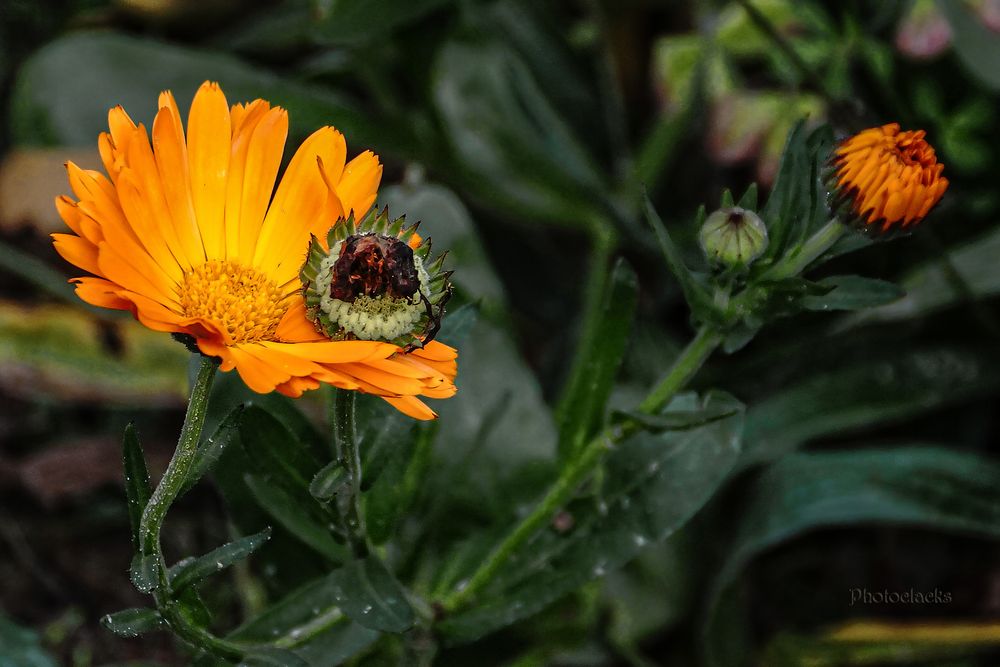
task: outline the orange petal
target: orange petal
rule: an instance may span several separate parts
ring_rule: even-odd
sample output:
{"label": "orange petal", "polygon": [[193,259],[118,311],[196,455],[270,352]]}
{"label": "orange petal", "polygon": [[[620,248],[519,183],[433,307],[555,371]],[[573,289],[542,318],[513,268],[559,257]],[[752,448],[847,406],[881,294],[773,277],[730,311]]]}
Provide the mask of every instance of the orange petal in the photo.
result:
{"label": "orange petal", "polygon": [[79,298],[92,305],[105,308],[134,311],[134,304],[129,301],[118,296],[116,292],[120,290],[119,286],[102,278],[88,277],[82,277],[70,280],[76,287],[76,293]]}
{"label": "orange petal", "polygon": [[337,192],[342,203],[345,215],[353,211],[357,219],[363,216],[371,207],[374,202],[381,179],[383,169],[377,156],[371,151],[365,151],[356,157],[347,164],[343,174],[337,186]]}
{"label": "orange petal", "polygon": [[379,394],[414,395],[419,394],[423,388],[423,383],[419,380],[380,370],[366,363],[351,363],[338,366],[339,370],[352,376],[377,388]]}
{"label": "orange petal", "polygon": [[216,82],[204,82],[196,93],[188,116],[187,139],[193,203],[207,259],[225,259],[225,236],[224,213],[231,146],[231,130],[229,106],[223,93]]}
{"label": "orange petal", "polygon": [[54,247],[62,257],[72,264],[94,275],[102,276],[98,263],[98,252],[96,247],[87,240],[75,235],[65,234],[51,234]]}
{"label": "orange petal", "polygon": [[288,130],[288,116],[285,110],[278,108],[270,109],[266,103],[260,102],[250,105],[243,116],[233,138],[230,179],[227,188],[226,219],[226,240],[228,257],[250,261],[252,257],[280,166]]}
{"label": "orange petal", "polygon": [[306,307],[301,292],[298,292],[290,298],[290,304],[281,321],[276,331],[276,337],[279,341],[291,343],[296,342],[321,341],[325,339],[317,330],[314,324],[306,318]]}
{"label": "orange petal", "polygon": [[402,397],[382,397],[385,401],[401,412],[412,418],[419,420],[431,420],[435,419],[439,416],[421,401],[413,396],[404,396]]}
{"label": "orange petal", "polygon": [[317,167],[317,157],[330,164],[344,160],[346,146],[343,136],[333,128],[323,127],[307,138],[296,152],[282,177],[261,229],[254,255],[254,265],[272,274],[277,284],[284,284],[298,274],[308,248],[311,229],[319,223],[332,225],[334,221],[322,221],[327,199],[327,188]]}
{"label": "orange petal", "polygon": [[320,342],[284,343],[266,341],[259,344],[267,347],[283,351],[318,363],[329,364],[335,364],[361,362],[371,359],[386,358],[394,353],[397,348],[391,344],[374,341],[327,341]]}
{"label": "orange petal", "polygon": [[192,197],[189,161],[182,123],[176,103],[171,93],[165,92],[160,95],[160,107],[153,124],[153,144],[155,151],[155,160],[176,236],[180,245],[180,260],[187,269],[205,262],[205,254]]}

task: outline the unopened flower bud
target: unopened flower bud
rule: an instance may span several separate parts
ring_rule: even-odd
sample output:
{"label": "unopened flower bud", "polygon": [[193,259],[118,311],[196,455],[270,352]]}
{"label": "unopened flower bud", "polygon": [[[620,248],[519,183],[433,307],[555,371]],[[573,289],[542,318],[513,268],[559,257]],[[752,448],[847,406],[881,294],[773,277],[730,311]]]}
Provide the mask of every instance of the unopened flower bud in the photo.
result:
{"label": "unopened flower bud", "polygon": [[768,236],[765,224],[755,212],[738,207],[719,209],[707,217],[699,233],[699,242],[706,255],[712,262],[728,267],[747,266],[760,256],[768,247]]}

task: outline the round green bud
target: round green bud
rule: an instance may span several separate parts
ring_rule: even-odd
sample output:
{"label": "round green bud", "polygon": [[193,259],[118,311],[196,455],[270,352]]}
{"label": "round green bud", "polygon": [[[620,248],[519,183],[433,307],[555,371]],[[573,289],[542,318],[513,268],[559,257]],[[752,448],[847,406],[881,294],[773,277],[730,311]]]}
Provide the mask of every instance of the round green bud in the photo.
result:
{"label": "round green bud", "polygon": [[768,236],[766,226],[759,216],[752,211],[737,207],[719,209],[708,216],[699,233],[699,242],[708,259],[717,264],[728,267],[739,267],[748,266],[764,252],[768,245]]}

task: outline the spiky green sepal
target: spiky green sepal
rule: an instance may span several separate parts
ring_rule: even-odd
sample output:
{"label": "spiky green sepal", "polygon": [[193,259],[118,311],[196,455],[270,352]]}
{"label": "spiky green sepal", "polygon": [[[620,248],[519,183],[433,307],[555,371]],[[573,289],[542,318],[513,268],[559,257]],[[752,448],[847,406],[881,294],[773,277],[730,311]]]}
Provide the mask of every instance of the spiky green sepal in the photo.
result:
{"label": "spiky green sepal", "polygon": [[[425,237],[415,248],[412,243],[420,223],[405,227],[405,216],[391,220],[387,207],[378,212],[373,209],[357,222],[352,214],[335,222],[326,235],[328,252],[318,238],[312,237],[306,259],[300,274],[303,285],[307,317],[321,333],[333,340],[382,340],[409,349],[421,347],[437,333],[447,300],[451,294],[450,272],[442,270],[446,252],[431,261],[431,240]],[[333,298],[331,294],[333,267],[340,256],[343,245],[350,237],[371,234],[397,239],[411,248],[420,286],[411,299],[396,298],[387,294],[375,297],[360,296],[349,303]]]}

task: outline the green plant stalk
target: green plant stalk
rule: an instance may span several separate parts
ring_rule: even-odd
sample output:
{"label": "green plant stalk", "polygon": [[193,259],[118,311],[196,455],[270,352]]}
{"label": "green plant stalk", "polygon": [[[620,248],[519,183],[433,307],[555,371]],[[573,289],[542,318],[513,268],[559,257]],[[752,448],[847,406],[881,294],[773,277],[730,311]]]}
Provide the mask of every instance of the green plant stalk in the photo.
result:
{"label": "green plant stalk", "polygon": [[830,220],[799,247],[788,253],[761,276],[760,281],[779,281],[800,274],[814,261],[824,253],[850,229],[835,217]]}
{"label": "green plant stalk", "polygon": [[364,558],[368,553],[368,547],[361,508],[361,493],[362,471],[360,453],[356,437],[355,418],[355,392],[334,388],[330,410],[330,417],[333,441],[337,457],[348,472],[348,492],[343,498],[338,497],[337,502],[342,514],[348,539],[356,558]]}
{"label": "green plant stalk", "polygon": [[[473,598],[489,583],[509,558],[529,540],[570,500],[582,482],[593,473],[608,451],[625,438],[635,432],[637,426],[633,423],[624,423],[606,428],[588,442],[575,459],[570,460],[548,492],[532,512],[523,519],[493,551],[463,586],[444,599],[442,603],[446,611],[454,611]],[[639,407],[640,411],[650,413],[659,410],[694,376],[722,340],[720,333],[706,327],[702,329],[681,353],[663,379],[658,383]]]}
{"label": "green plant stalk", "polygon": [[184,422],[177,446],[165,472],[143,511],[140,524],[140,553],[144,556],[155,556],[158,566],[159,590],[163,593],[169,592],[165,563],[160,544],[160,534],[163,522],[170,507],[188,480],[198,447],[206,415],[209,395],[216,373],[216,362],[211,358],[202,356],[198,373],[191,391]]}
{"label": "green plant stalk", "polygon": [[681,353],[663,379],[656,385],[639,406],[639,411],[648,414],[655,413],[666,404],[681,389],[690,381],[721,342],[722,336],[712,328],[702,327],[688,345]]}
{"label": "green plant stalk", "polygon": [[144,557],[155,557],[157,585],[153,592],[158,611],[174,633],[188,643],[215,655],[233,659],[241,658],[248,647],[216,637],[188,617],[179,603],[172,599],[165,560],[162,553],[160,535],[163,522],[171,505],[187,483],[198,447],[206,415],[210,392],[216,373],[217,365],[214,359],[202,355],[198,374],[192,387],[184,422],[176,449],[164,474],[143,511],[140,526],[140,552]]}

